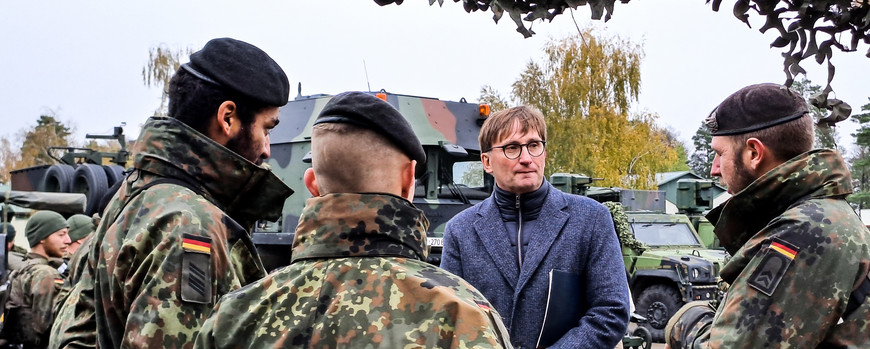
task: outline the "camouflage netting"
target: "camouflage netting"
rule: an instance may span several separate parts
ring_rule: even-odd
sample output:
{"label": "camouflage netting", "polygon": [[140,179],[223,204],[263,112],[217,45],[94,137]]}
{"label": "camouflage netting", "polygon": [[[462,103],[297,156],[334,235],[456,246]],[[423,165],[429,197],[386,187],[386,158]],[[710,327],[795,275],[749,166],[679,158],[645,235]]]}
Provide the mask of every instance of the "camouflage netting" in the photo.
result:
{"label": "camouflage netting", "polygon": [[622,246],[632,249],[635,253],[640,254],[649,248],[643,243],[635,238],[630,227],[624,208],[621,204],[614,202],[604,202],[603,204],[608,208],[612,216],[616,232],[621,245]]}

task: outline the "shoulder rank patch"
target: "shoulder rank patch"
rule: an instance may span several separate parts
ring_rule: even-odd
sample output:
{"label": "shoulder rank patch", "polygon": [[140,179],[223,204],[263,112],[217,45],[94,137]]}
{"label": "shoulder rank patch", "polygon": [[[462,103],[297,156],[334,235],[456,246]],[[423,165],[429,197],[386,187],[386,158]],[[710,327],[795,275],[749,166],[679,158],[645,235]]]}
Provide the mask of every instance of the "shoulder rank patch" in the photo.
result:
{"label": "shoulder rank patch", "polygon": [[210,254],[211,239],[210,238],[184,234],[182,243],[183,249],[182,265],[181,296],[182,300],[195,303],[208,304],[212,302],[212,280]]}
{"label": "shoulder rank patch", "polygon": [[784,241],[775,238],[770,241],[768,247],[762,250],[763,256],[761,261],[749,278],[749,285],[768,296],[772,295],[799,251],[796,247]]}

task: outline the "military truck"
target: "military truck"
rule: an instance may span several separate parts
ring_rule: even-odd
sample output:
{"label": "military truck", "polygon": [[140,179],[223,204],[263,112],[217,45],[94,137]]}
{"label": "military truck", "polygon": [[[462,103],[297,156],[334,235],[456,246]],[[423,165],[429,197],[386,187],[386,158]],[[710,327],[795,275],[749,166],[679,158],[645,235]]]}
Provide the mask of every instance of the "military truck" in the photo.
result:
{"label": "military truck", "polygon": [[[639,314],[648,320],[641,325],[648,329],[656,341],[664,341],[664,328],[671,316],[686,302],[697,300],[716,300],[719,296],[717,283],[720,269],[725,263],[725,251],[706,248],[688,216],[684,214],[665,214],[665,192],[659,191],[637,190],[591,186],[592,178],[575,174],[553,174],[549,181],[556,187],[563,191],[586,196],[603,203],[614,202],[619,204],[619,212],[625,213],[625,223],[615,222],[620,240],[628,281]],[[688,198],[694,198],[693,194],[684,194]],[[614,212],[614,217],[618,217],[618,212]]]}
{"label": "military truck", "polygon": [[[490,108],[487,104],[470,103],[463,99],[457,102],[424,97],[396,94],[382,90],[372,94],[386,101],[399,110],[409,122],[422,144],[427,156],[427,163],[420,163],[416,169],[417,183],[413,203],[424,212],[429,220],[428,244],[431,248],[429,262],[439,265],[444,228],[448,220],[463,210],[488,197],[493,189],[494,182],[491,176],[485,175],[480,162],[480,151],[477,138],[483,121],[490,113]],[[280,123],[271,133],[271,156],[268,162],[274,172],[296,191],[284,204],[283,217],[277,222],[264,222],[257,227],[253,239],[259,250],[265,266],[269,269],[289,264],[289,247],[293,240],[293,233],[306,200],[311,197],[303,183],[303,173],[310,165],[310,139],[312,124],[331,96],[323,94],[304,96],[300,95],[280,109]]]}
{"label": "military truck", "polygon": [[[87,148],[67,147],[49,147],[46,153],[58,163],[41,165],[10,171],[12,191],[29,191],[84,194],[86,198],[85,214],[90,215],[96,212],[100,200],[111,186],[122,178],[124,169],[129,157],[126,141],[122,125],[113,128],[113,135],[95,135],[87,134],[85,139],[110,139],[117,140],[121,148],[115,152],[102,152]],[[109,164],[103,165],[105,159]]]}

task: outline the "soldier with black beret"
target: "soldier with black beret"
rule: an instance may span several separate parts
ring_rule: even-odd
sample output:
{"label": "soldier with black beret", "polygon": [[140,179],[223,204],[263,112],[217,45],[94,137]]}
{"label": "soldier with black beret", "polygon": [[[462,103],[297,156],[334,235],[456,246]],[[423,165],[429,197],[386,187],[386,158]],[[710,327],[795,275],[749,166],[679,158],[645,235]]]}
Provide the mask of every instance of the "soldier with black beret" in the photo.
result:
{"label": "soldier with black beret", "polygon": [[9,298],[6,304],[7,317],[4,330],[10,343],[21,345],[25,348],[47,348],[49,331],[54,319],[54,307],[55,297],[64,283],[63,277],[57,269],[69,244],[68,225],[65,219],[58,213],[51,211],[38,211],[29,218],[25,231],[31,250],[26,256],[22,267],[10,275]]}
{"label": "soldier with black beret", "polygon": [[153,117],[146,122],[133,150],[133,171],[105,209],[103,220],[89,243],[81,247],[91,253],[75,256],[87,260],[69,296],[60,311],[58,321],[52,330],[52,347],[82,347],[131,348],[184,347],[190,345],[201,324],[221,296],[264,276],[265,271],[251,240],[250,231],[257,220],[277,221],[285,200],[293,191],[262,163],[270,154],[269,131],[278,124],[279,108],[289,100],[289,81],[281,67],[262,50],[246,42],[229,38],[218,38],[210,41],[176,72],[169,85],[169,117]]}
{"label": "soldier with black beret", "polygon": [[425,347],[456,348],[500,348],[509,341],[500,316],[482,295],[462,279],[425,262],[428,252],[425,245],[428,220],[411,202],[414,196],[416,163],[425,161],[425,152],[407,120],[390,104],[368,93],[348,92],[333,97],[319,114],[311,132],[312,168],[305,172],[304,181],[313,198],[308,199],[297,227],[290,265],[253,284],[224,296],[204,325],[194,346],[198,348],[237,348],[239,343],[258,348],[382,348]]}
{"label": "soldier with black beret", "polygon": [[712,145],[715,155],[711,175],[720,177],[733,197],[707,214],[721,243],[733,257],[721,270],[721,278],[731,286],[715,312],[704,302],[689,303],[677,312],[668,324],[666,338],[671,348],[870,348],[870,306],[867,296],[870,291],[870,234],[845,198],[852,192],[851,176],[841,156],[832,149],[812,149],[814,132],[812,118],[802,97],[784,86],[773,84],[759,84],[742,88],[724,100],[706,119],[706,124],[713,136]]}

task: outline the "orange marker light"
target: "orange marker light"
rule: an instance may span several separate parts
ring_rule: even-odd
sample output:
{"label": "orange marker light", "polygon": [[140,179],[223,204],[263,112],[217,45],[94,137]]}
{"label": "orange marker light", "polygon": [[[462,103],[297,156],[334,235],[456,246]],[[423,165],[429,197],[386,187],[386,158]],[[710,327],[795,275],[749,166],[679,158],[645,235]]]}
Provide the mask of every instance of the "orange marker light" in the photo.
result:
{"label": "orange marker light", "polygon": [[488,117],[489,116],[491,111],[491,107],[487,104],[480,104],[479,107],[480,116],[484,117]]}
{"label": "orange marker light", "polygon": [[387,94],[385,93],[378,93],[377,92],[376,97],[382,100],[387,101]]}

